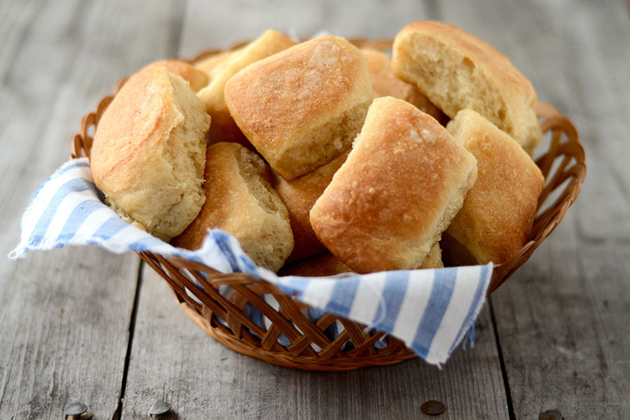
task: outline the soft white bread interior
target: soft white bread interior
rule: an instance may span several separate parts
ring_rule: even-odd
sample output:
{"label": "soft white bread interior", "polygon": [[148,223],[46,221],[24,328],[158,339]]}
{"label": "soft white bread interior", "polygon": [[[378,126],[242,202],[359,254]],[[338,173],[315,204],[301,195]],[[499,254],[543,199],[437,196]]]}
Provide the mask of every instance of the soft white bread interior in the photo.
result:
{"label": "soft white bread interior", "polygon": [[531,155],[542,138],[542,134],[533,107],[536,101],[536,94],[531,84],[511,63],[507,58],[489,45],[452,25],[429,21],[423,21],[408,25],[396,36],[393,48],[392,70],[401,79],[416,86],[438,107],[453,119],[459,110],[470,108],[476,111],[512,137]]}
{"label": "soft white bread interior", "polygon": [[391,59],[383,52],[372,49],[361,49],[368,61],[368,65],[371,82],[375,91],[379,97],[390,96],[407,101],[422,111],[432,116],[444,126],[448,122],[448,118],[443,112],[430,102],[428,98],[424,95],[413,85],[405,82],[398,78],[391,70]]}
{"label": "soft white bread interior", "polygon": [[90,163],[96,185],[105,195],[111,206],[124,219],[166,241],[178,235],[195,219],[205,200],[205,194],[203,188],[206,144],[204,139],[211,120],[187,81],[171,73],[163,65],[139,71],[126,82],[102,116],[95,134]]}

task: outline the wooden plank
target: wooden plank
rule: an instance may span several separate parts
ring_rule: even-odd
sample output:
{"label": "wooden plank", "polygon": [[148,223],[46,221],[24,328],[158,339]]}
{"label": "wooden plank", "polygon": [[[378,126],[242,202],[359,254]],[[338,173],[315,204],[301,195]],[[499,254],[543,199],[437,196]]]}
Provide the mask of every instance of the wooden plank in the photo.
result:
{"label": "wooden plank", "polygon": [[541,99],[551,102],[575,121],[588,154],[589,173],[580,198],[557,230],[536,253],[532,259],[492,298],[499,338],[506,367],[515,418],[537,418],[541,411],[558,408],[566,418],[593,419],[626,418],[630,408],[626,399],[629,391],[627,313],[629,268],[627,262],[630,219],[628,187],[630,180],[630,169],[627,165],[628,145],[625,138],[630,126],[627,118],[630,89],[623,81],[622,75],[630,64],[630,52],[626,45],[630,35],[625,7],[619,1],[561,3],[486,0],[470,5],[452,1],[441,2],[443,17],[486,40],[508,55],[531,79]]}
{"label": "wooden plank", "polygon": [[509,417],[491,320],[487,308],[482,313],[477,328],[477,344],[471,351],[459,349],[441,370],[417,359],[388,367],[369,368],[345,373],[310,372],[278,367],[231,351],[210,338],[183,313],[165,281],[149,268],[145,266],[132,353],[123,408],[123,419],[141,418],[155,401],[164,400],[170,403],[180,418],[223,419],[227,418],[250,419],[306,419],[424,418],[419,406],[428,399],[436,399],[445,403],[448,408],[442,419],[505,419]]}
{"label": "wooden plank", "polygon": [[575,219],[571,214],[549,241],[543,245],[528,265],[493,298],[499,336],[505,359],[516,418],[534,418],[543,410],[558,409],[568,418],[593,419],[625,419],[630,408],[627,396],[630,389],[630,343],[627,324],[627,305],[630,300],[630,287],[627,282],[630,270],[627,258],[630,248],[627,244],[613,246],[605,243],[579,243],[576,236]]}
{"label": "wooden plank", "polygon": [[425,17],[431,11],[420,1],[393,0],[384,4],[374,0],[367,2],[326,0],[315,2],[281,2],[248,0],[236,2],[206,2],[196,1],[188,1],[180,51],[183,57],[191,57],[203,50],[213,48],[226,48],[240,41],[254,39],[267,29],[275,29],[284,33],[301,38],[305,38],[324,30],[337,36],[354,37],[393,38],[398,31],[409,22],[410,17]]}
{"label": "wooden plank", "polygon": [[117,409],[127,345],[129,322],[133,301],[138,262],[128,257],[114,259],[104,251],[92,248],[71,250],[56,250],[45,254],[37,253],[9,268],[3,261],[0,301],[0,418],[40,419],[47,418],[61,418],[65,406],[72,402],[80,401],[88,405],[91,411],[100,418],[110,418]]}
{"label": "wooden plank", "polygon": [[[18,242],[20,216],[36,187],[69,157],[71,136],[77,132],[81,116],[93,109],[100,98],[110,92],[118,79],[151,60],[172,54],[168,31],[154,31],[155,27],[170,21],[172,3],[140,2],[89,2],[64,0],[45,2],[0,2],[2,47],[0,51],[0,141],[3,146],[0,163],[0,255],[6,256]],[[32,253],[27,259],[16,262],[0,257],[0,415],[2,419],[61,419],[64,407],[70,402],[81,401],[88,405],[95,418],[111,418],[118,407],[128,342],[130,321],[138,275],[138,258],[131,254],[119,256],[92,247],[62,249],[44,253]]]}
{"label": "wooden plank", "polygon": [[[141,292],[123,412],[123,419],[139,418],[157,399],[170,402],[181,418],[349,418],[424,418],[419,406],[425,401],[434,398],[447,403],[447,413],[440,418],[457,419],[485,418],[504,419],[509,417],[496,343],[487,308],[482,314],[477,332],[478,344],[473,351],[458,351],[442,370],[417,360],[390,367],[364,369],[347,373],[316,373],[276,367],[255,359],[239,355],[223,347],[207,336],[184,315],[165,284],[153,271],[146,267]],[[250,1],[213,3],[198,1],[188,1],[180,49],[182,56],[189,57],[204,49],[226,47],[240,40],[255,38],[266,29],[271,28],[303,37],[325,28],[331,33],[344,36],[391,37],[408,22],[410,16],[425,16],[432,11],[421,2],[396,1],[385,5],[379,2],[329,2],[301,4]]]}

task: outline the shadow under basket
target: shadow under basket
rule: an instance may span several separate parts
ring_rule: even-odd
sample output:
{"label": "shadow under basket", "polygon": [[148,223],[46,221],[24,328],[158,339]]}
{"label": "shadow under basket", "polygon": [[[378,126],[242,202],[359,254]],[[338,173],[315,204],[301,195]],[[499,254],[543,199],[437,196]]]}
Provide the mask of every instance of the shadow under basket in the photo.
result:
{"label": "shadow under basket", "polygon": [[[365,326],[327,312],[313,322],[305,313],[308,307],[268,282],[254,279],[243,273],[224,274],[199,263],[175,257],[167,258],[147,251],[139,256],[167,281],[185,313],[213,338],[233,350],[277,365],[317,371],[345,371],[370,366],[395,364],[416,356],[403,342],[380,331],[369,331]],[[509,260],[494,267],[488,295],[494,292],[522,265],[527,261],[535,250],[556,227],[577,197],[586,174],[585,153],[579,142],[577,130],[569,119],[559,114],[550,104],[538,103],[535,108],[539,118],[544,137],[535,160],[546,180],[538,205],[537,215],[528,242]],[[72,158],[89,156],[95,130],[103,113],[114,97],[109,95],[100,101],[96,111],[88,114],[81,121],[80,133],[74,137]],[[391,48],[391,40],[351,40],[355,45],[386,50]],[[345,328],[335,337],[331,339],[325,330],[338,321]],[[247,315],[253,306],[269,321],[263,323],[254,321]],[[221,51],[214,50],[203,52],[190,62],[194,63]],[[276,300],[280,309],[276,309],[267,302]],[[116,88],[116,93],[124,83],[123,79]],[[195,285],[195,280],[203,286],[203,290]]]}

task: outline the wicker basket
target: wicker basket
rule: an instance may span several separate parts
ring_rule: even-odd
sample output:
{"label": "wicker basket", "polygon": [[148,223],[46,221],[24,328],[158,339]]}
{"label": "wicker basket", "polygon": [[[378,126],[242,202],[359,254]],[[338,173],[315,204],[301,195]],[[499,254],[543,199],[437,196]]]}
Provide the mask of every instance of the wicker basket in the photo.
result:
{"label": "wicker basket", "polygon": [[[167,281],[184,311],[208,334],[226,346],[240,353],[262,359],[273,364],[311,370],[328,371],[344,371],[369,366],[395,364],[416,356],[399,340],[380,332],[368,333],[365,326],[329,313],[325,314],[314,323],[303,312],[307,306],[298,302],[272,284],[252,278],[242,273],[223,274],[204,265],[187,260],[173,257],[167,259],[154,253],[144,252],[139,256]],[[538,203],[538,211],[529,240],[518,253],[504,263],[495,266],[487,295],[495,291],[526,261],[547,236],[554,230],[577,197],[586,174],[584,151],[578,140],[578,133],[570,120],[560,114],[550,105],[539,103],[536,107],[546,139],[543,143],[545,152],[535,160],[547,180]],[[72,158],[89,155],[92,143],[92,133],[113,97],[109,96],[101,99],[96,111],[88,114],[82,119],[80,133],[74,137]],[[247,303],[256,308],[270,321],[269,327],[262,327],[250,319],[244,310]],[[356,46],[377,48],[383,50],[391,48],[391,40],[352,40]],[[336,338],[330,339],[324,331],[338,320],[345,328]],[[262,295],[272,295],[279,304],[279,311],[269,305]],[[192,62],[199,61],[221,51],[211,50],[199,54]],[[223,286],[229,286],[229,296],[224,296],[218,289]],[[290,345],[281,345],[278,340],[282,333]],[[203,290],[195,285],[192,278],[201,283]],[[126,80],[122,80],[115,89],[116,93]],[[195,295],[194,300],[186,290]]]}

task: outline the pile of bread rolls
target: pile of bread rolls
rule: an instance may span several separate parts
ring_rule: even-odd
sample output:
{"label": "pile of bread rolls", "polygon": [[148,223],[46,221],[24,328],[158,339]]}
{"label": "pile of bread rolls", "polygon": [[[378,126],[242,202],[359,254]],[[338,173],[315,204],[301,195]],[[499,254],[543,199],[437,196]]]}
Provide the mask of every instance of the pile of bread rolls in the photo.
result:
{"label": "pile of bread rolls", "polygon": [[91,167],[96,183],[113,209],[127,221],[176,246],[193,250],[199,248],[210,229],[223,229],[236,237],[244,250],[256,264],[282,274],[315,276],[350,272],[365,273],[388,270],[443,267],[442,252],[451,264],[502,263],[521,248],[530,234],[544,178],[530,156],[542,136],[533,107],[537,97],[530,83],[505,57],[485,43],[451,25],[427,21],[410,24],[395,37],[392,58],[376,50],[360,50],[342,38],[326,35],[299,44],[272,29],[240,49],[216,55],[193,65],[176,60],[155,62],[129,77],[98,123],[91,155]]}

